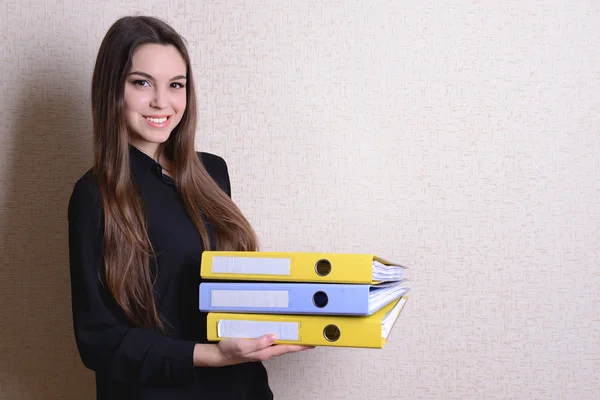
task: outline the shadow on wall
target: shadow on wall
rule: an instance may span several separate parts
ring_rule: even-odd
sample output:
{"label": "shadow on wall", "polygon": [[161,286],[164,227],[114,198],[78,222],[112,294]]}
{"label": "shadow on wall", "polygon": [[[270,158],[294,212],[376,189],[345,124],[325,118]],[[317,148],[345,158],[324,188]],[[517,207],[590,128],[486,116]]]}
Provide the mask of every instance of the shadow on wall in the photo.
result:
{"label": "shadow on wall", "polygon": [[84,368],[77,353],[72,326],[67,230],[67,205],[74,183],[91,165],[92,126],[88,95],[82,88],[90,87],[88,83],[72,77],[84,75],[79,71],[42,70],[33,67],[17,107],[20,113],[10,134],[12,145],[4,162],[6,180],[2,189],[8,205],[0,210],[0,220],[2,245],[0,249],[0,302],[3,313],[0,331],[0,399],[75,399],[94,398],[95,390],[92,372]]}

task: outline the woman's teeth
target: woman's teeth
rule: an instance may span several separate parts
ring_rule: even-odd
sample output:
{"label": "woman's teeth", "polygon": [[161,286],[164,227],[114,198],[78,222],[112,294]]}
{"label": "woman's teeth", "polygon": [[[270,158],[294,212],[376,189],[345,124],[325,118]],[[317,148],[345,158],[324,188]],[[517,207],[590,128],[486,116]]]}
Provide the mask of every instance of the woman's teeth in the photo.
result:
{"label": "woman's teeth", "polygon": [[150,121],[151,122],[158,124],[163,123],[168,119],[167,117],[161,118],[153,118],[147,117],[146,119]]}

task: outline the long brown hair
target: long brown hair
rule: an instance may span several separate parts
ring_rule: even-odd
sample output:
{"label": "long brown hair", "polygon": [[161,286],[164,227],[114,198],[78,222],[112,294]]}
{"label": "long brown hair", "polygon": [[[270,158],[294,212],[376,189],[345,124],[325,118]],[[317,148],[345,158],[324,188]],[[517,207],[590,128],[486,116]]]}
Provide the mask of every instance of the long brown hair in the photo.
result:
{"label": "long brown hair", "polygon": [[164,323],[155,306],[153,284],[150,262],[154,255],[147,232],[142,202],[131,176],[129,154],[129,134],[123,111],[123,101],[125,80],[131,66],[133,54],[139,46],[150,43],[172,45],[178,50],[186,63],[187,73],[186,95],[187,107],[178,126],[174,128],[168,140],[159,147],[159,151],[172,161],[172,173],[178,193],[202,238],[205,249],[210,249],[209,235],[201,217],[201,211],[214,226],[216,249],[247,251],[257,249],[258,245],[255,232],[240,210],[212,179],[197,156],[194,146],[197,117],[196,100],[191,63],[183,38],[165,22],[153,17],[138,16],[120,18],[109,29],[100,46],[92,79],[92,104],[94,139],[94,170],[104,217],[104,261],[106,285],[133,325],[148,328],[156,326],[164,333]]}

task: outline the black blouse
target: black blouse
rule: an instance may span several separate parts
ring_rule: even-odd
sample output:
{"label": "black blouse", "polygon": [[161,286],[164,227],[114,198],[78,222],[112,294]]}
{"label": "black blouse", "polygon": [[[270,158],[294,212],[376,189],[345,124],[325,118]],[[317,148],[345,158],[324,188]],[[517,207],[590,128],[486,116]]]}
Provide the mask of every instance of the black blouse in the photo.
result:
{"label": "black blouse", "polygon": [[[76,343],[84,365],[96,372],[97,400],[138,399],[182,399],[273,399],[265,369],[261,362],[222,367],[193,367],[193,351],[195,343],[209,343],[206,338],[206,314],[199,311],[200,260],[204,248],[200,237],[177,194],[172,180],[162,173],[162,167],[151,158],[130,145],[132,176],[141,196],[147,218],[148,234],[158,259],[152,266],[156,272],[155,301],[169,331],[166,337],[155,330],[133,328],[103,282],[104,275],[102,250],[103,232],[103,216],[100,204],[97,185],[90,170],[78,180],[74,187],[68,206],[69,239],[72,306]],[[226,163],[221,157],[207,153],[197,153],[208,172],[222,189],[231,196],[229,175]],[[212,237],[213,228],[207,223],[207,228]]]}

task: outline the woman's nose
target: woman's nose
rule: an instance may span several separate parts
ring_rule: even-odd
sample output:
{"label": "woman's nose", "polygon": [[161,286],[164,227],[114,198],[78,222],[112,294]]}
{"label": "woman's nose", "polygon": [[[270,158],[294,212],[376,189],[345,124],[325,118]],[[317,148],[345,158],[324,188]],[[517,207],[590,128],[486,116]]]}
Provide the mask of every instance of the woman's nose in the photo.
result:
{"label": "woman's nose", "polygon": [[167,107],[167,97],[165,91],[157,87],[154,91],[154,95],[150,104],[151,106],[155,108],[162,109]]}

